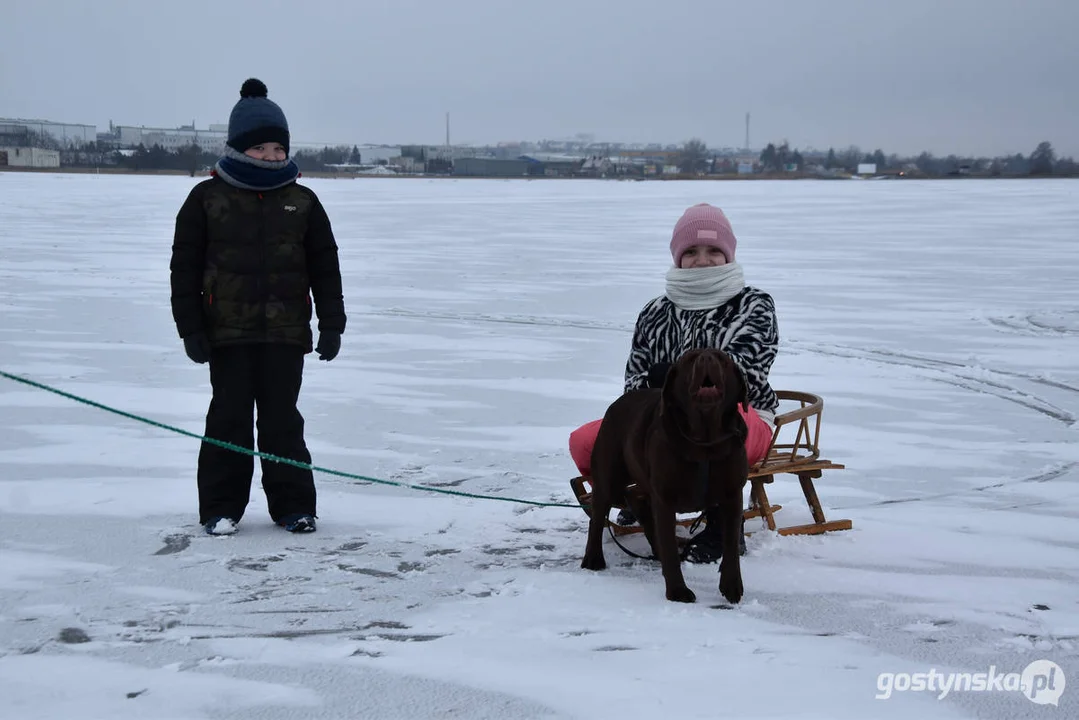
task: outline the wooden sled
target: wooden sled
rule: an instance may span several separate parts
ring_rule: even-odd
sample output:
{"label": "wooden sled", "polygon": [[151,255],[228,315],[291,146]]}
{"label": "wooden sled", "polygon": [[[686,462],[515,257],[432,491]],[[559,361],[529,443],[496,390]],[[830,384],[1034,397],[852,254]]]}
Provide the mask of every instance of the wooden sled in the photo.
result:
{"label": "wooden sled", "polygon": [[[799,403],[799,408],[776,415],[775,428],[766,458],[750,468],[750,506],[743,514],[745,520],[761,517],[768,529],[782,535],[816,534],[852,529],[852,522],[848,519],[827,521],[813,483],[827,469],[844,469],[844,465],[820,458],[819,436],[824,399],[814,394],[794,391],[776,391],[782,407],[783,401]],[[814,522],[799,525],[777,526],[775,515],[783,506],[771,505],[764,485],[773,483],[775,475],[791,474],[797,477]],[[569,481],[575,496],[587,515],[591,516],[591,479],[587,476],[579,476]],[[617,537],[643,531],[639,525],[624,526],[608,518],[608,526]],[[778,442],[785,427],[797,430],[792,442]],[[705,523],[704,517],[676,520],[679,526],[688,528],[695,522]],[[625,504],[614,504],[615,509],[625,509]]]}

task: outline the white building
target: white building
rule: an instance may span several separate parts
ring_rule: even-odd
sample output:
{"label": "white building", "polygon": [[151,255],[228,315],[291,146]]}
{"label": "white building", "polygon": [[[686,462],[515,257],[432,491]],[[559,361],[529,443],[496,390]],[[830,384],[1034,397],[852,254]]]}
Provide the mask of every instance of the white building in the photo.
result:
{"label": "white building", "polygon": [[0,167],[40,168],[60,168],[60,153],[56,150],[49,150],[33,147],[0,147]]}
{"label": "white building", "polygon": [[389,163],[394,160],[401,157],[401,146],[360,145],[358,148],[362,163],[372,165],[380,164],[380,162]]}
{"label": "white building", "polygon": [[26,127],[31,132],[46,137],[50,137],[57,141],[63,148],[73,148],[95,142],[97,138],[96,126],[90,125],[60,123],[42,120],[32,120],[12,118],[0,118],[0,125],[10,125]]}
{"label": "white building", "polygon": [[204,151],[212,153],[222,153],[227,139],[227,124],[211,124],[207,130],[200,130],[192,126],[184,126],[177,128],[152,128],[137,126],[114,126],[114,132],[118,135],[120,148],[134,148],[141,144],[148,149],[156,145],[171,153],[195,144]]}

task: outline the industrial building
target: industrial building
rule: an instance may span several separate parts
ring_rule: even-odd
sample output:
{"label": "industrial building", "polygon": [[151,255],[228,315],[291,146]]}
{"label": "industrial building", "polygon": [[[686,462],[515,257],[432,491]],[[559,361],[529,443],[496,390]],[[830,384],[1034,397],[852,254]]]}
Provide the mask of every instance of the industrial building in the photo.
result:
{"label": "industrial building", "polygon": [[43,138],[49,138],[58,143],[61,148],[76,148],[96,141],[97,137],[96,126],[91,125],[60,123],[42,120],[32,120],[12,118],[0,118],[0,133],[6,134],[5,129],[10,131],[19,128],[24,128],[27,134],[34,134]]}
{"label": "industrial building", "polygon": [[569,177],[582,174],[582,169],[586,162],[586,158],[569,155],[545,153],[534,153],[511,158],[505,157],[455,157],[452,162],[452,174],[462,176],[485,177]]}
{"label": "industrial building", "polygon": [[212,124],[205,130],[196,129],[194,124],[175,128],[158,128],[138,126],[114,125],[110,124],[110,132],[101,136],[102,142],[110,143],[120,148],[133,148],[141,145],[147,148],[158,146],[167,151],[174,152],[196,145],[202,150],[213,153],[223,153],[228,134],[228,124]]}
{"label": "industrial building", "polygon": [[44,169],[60,167],[60,152],[56,150],[50,150],[34,147],[0,147],[0,167],[10,167]]}
{"label": "industrial building", "polygon": [[539,174],[547,176],[555,176],[564,177],[580,174],[586,158],[572,155],[548,153],[532,153],[534,154],[521,155],[519,159],[524,160],[539,168],[538,172],[534,172],[529,174]]}
{"label": "industrial building", "polygon": [[539,175],[543,174],[542,166],[535,162],[523,159],[513,159],[462,157],[452,160],[452,174],[457,176],[486,177],[522,177]]}

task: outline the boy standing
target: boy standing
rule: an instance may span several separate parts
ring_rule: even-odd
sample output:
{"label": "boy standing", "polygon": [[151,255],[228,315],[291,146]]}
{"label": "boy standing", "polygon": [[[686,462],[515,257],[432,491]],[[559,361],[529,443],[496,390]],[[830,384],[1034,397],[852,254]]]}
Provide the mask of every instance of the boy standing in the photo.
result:
{"label": "boy standing", "polygon": [[[338,250],[328,217],[314,191],[295,183],[300,171],[289,155],[289,129],[281,108],[267,98],[267,87],[257,79],[246,80],[230,116],[227,147],[212,176],[194,187],[177,215],[170,267],[172,314],[189,359],[209,365],[212,396],[206,418],[205,436],[247,448],[254,448],[253,411],[257,405],[258,450],[262,452],[309,464],[311,460],[304,438],[304,420],[297,407],[305,355],[313,351],[312,295],[318,319],[318,358],[329,361],[336,357],[346,322]],[[198,459],[199,521],[209,534],[232,534],[248,505],[254,466],[253,457],[203,442]],[[271,519],[291,532],[315,531],[316,495],[312,471],[263,459],[262,477]]]}

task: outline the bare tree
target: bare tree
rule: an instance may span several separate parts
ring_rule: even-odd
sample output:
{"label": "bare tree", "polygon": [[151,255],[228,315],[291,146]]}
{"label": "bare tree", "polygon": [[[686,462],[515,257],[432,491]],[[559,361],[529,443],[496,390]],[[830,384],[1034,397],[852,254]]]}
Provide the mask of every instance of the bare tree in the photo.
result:
{"label": "bare tree", "polygon": [[1050,142],[1045,141],[1040,143],[1030,157],[1030,174],[1035,175],[1049,175],[1053,174],[1053,167],[1055,163],[1055,153]]}
{"label": "bare tree", "polygon": [[678,164],[682,172],[695,175],[707,171],[709,161],[707,146],[701,139],[695,138],[686,142],[682,148],[678,158]]}
{"label": "bare tree", "polygon": [[762,151],[759,157],[761,163],[765,170],[775,170],[778,162],[777,149],[773,143],[769,143]]}
{"label": "bare tree", "polygon": [[861,150],[856,145],[851,145],[845,150],[841,152],[838,156],[840,167],[853,172],[861,161],[863,154]]}

